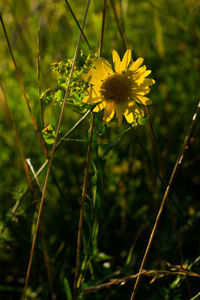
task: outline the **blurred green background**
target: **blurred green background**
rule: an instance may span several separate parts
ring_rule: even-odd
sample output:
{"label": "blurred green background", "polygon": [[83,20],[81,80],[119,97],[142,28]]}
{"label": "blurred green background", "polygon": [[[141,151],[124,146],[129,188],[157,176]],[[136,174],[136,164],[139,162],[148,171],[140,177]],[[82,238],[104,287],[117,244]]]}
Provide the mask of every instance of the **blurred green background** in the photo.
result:
{"label": "blurred green background", "polygon": [[[131,130],[124,120],[120,128],[115,121],[109,127],[104,126],[100,112],[96,119],[93,149],[86,203],[86,214],[84,224],[84,245],[81,258],[86,257],[86,249],[89,244],[88,265],[83,288],[107,281],[111,278],[122,277],[137,273],[166,186],[159,178],[159,165],[149,124]],[[200,0],[194,0],[139,0],[114,0],[116,12],[134,59],[142,57],[156,83],[152,88],[150,96],[153,102],[149,110],[164,170],[165,176],[168,180],[179,153],[200,97]],[[26,158],[30,158],[33,167],[36,172],[45,160],[38,142],[16,74],[1,25],[0,32],[0,145],[0,299],[19,299],[22,293],[31,244],[31,240],[41,195],[37,185],[33,183],[33,191],[27,190],[24,170],[7,106],[7,101],[13,115]],[[53,294],[55,299],[67,299],[66,279],[72,289],[74,275],[76,251],[76,240],[82,187],[87,149],[88,132],[91,120],[90,115],[73,133],[70,141],[65,141],[56,153],[48,186],[42,218],[41,229],[38,237],[29,284],[27,299],[51,299]],[[37,74],[38,29],[40,26],[40,83],[42,92],[49,88],[56,89],[58,83],[50,68],[52,62],[65,61],[73,56],[79,34],[79,30],[67,6],[65,1],[1,0],[0,9],[16,61],[38,128],[42,131]],[[199,135],[198,120],[196,125],[194,141],[187,152],[173,184],[171,196],[166,206],[146,265],[146,269],[166,269],[166,262],[176,265],[184,264],[195,272],[200,273],[199,264],[200,243],[199,238],[200,210]],[[199,279],[169,276],[150,283],[150,278],[143,278],[136,299],[189,299],[199,292]],[[100,43],[103,1],[95,0],[90,5],[84,32],[91,46],[91,52],[83,38],[80,47],[86,55],[98,53]],[[122,58],[126,48],[120,33],[111,2],[107,0],[103,51],[102,56],[111,62],[112,49],[116,49]],[[123,286],[102,290],[97,293],[82,293],[82,299],[129,299],[134,283],[130,281]],[[70,103],[66,107],[61,133],[65,134],[82,116],[84,109]],[[44,125],[57,124],[60,111],[60,106],[44,103]],[[69,2],[80,24],[82,23],[87,1],[76,0]],[[46,168],[38,178],[43,186]],[[47,253],[49,262],[47,268],[44,257]],[[95,209],[91,204],[96,201]],[[49,153],[52,145],[48,145]]]}

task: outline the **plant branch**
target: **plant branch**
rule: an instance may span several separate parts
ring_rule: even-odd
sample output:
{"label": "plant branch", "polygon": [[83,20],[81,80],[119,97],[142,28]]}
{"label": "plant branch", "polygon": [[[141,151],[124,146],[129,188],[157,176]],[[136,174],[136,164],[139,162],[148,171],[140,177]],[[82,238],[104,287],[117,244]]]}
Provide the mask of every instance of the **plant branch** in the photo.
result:
{"label": "plant branch", "polygon": [[[32,263],[34,252],[37,236],[38,231],[41,217],[44,201],[50,173],[56,148],[57,140],[58,142],[59,133],[64,114],[64,112],[68,96],[72,78],[73,73],[78,53],[80,45],[82,35],[82,31],[79,36],[79,37],[75,51],[72,65],[71,70],[69,77],[67,88],[64,99],[57,128],[56,133],[55,140],[53,145],[48,167],[44,185],[38,214],[32,243],[31,252],[28,265],[25,283],[24,290],[22,298],[22,300],[25,300],[27,287],[28,285],[29,279]],[[88,0],[83,22],[82,26],[82,30],[83,30],[85,23],[87,15],[90,2],[90,0]]]}
{"label": "plant branch", "polygon": [[68,1],[66,0],[65,1],[65,2],[73,17],[79,29],[82,34],[82,35],[86,42],[90,50],[92,50],[92,49],[83,31],[80,25],[79,24],[79,23],[70,5]]}
{"label": "plant branch", "polygon": [[0,19],[5,37],[13,63],[15,68],[16,73],[20,86],[22,90],[23,95],[28,109],[32,122],[37,136],[42,150],[46,158],[47,158],[47,152],[42,138],[39,131],[34,117],[30,106],[29,101],[27,97],[23,83],[21,77],[20,73],[17,66],[16,62],[9,39],[7,33],[3,19],[0,12]]}
{"label": "plant branch", "polygon": [[32,189],[31,180],[29,172],[27,163],[26,161],[24,152],[20,139],[16,124],[14,118],[14,117],[10,108],[7,97],[6,97],[4,89],[2,85],[0,83],[0,87],[2,91],[2,92],[7,108],[10,119],[13,127],[16,139],[17,144],[19,149],[20,154],[24,167],[25,175],[28,186],[32,191]]}
{"label": "plant branch", "polygon": [[150,237],[141,263],[139,271],[139,275],[136,280],[132,294],[130,299],[133,300],[135,299],[135,297],[140,281],[141,277],[141,273],[146,262],[147,258],[153,239],[155,235],[158,224],[165,204],[169,194],[175,176],[178,170],[178,169],[182,162],[185,152],[187,149],[190,142],[191,135],[198,113],[199,115],[200,109],[200,102],[199,102],[195,113],[193,116],[192,121],[187,134],[184,141],[181,151],[178,157],[174,167],[170,178],[166,189],[162,200],[160,206]]}
{"label": "plant branch", "polygon": [[92,142],[94,126],[95,113],[93,113],[92,116],[92,122],[90,132],[90,137],[89,141],[88,148],[86,163],[85,171],[84,176],[82,192],[81,201],[81,207],[79,219],[78,233],[77,240],[76,262],[76,266],[74,282],[74,299],[77,299],[78,294],[80,286],[78,286],[77,281],[78,283],[78,279],[80,264],[80,256],[81,246],[82,232],[82,228],[84,212],[85,198],[86,194],[86,190],[88,178],[89,167],[90,163],[90,159],[92,147]]}

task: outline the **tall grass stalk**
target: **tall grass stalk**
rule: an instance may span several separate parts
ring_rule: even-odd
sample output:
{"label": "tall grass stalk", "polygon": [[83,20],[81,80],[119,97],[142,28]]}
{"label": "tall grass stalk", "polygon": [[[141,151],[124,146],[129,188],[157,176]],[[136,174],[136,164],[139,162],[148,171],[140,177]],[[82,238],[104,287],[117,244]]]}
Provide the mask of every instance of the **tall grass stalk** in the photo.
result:
{"label": "tall grass stalk", "polygon": [[81,206],[79,220],[78,232],[77,239],[76,262],[76,266],[74,282],[74,293],[73,298],[74,300],[77,299],[80,287],[77,283],[78,281],[79,272],[80,266],[81,244],[82,236],[82,227],[83,223],[84,209],[86,192],[88,177],[89,168],[90,164],[90,159],[92,147],[92,142],[94,126],[95,114],[94,112],[92,115],[92,121],[90,131],[90,137],[89,141],[87,154],[86,165],[84,175],[83,185],[81,199]]}
{"label": "tall grass stalk", "polygon": [[40,24],[38,24],[38,29],[37,46],[37,71],[38,87],[38,91],[40,106],[41,120],[42,130],[44,127],[44,114],[43,101],[40,101],[41,94],[41,90],[40,73]]}
{"label": "tall grass stalk", "polygon": [[[92,120],[90,132],[90,138],[88,148],[84,177],[83,184],[81,202],[81,207],[79,219],[78,233],[77,238],[76,262],[75,276],[74,281],[74,292],[73,299],[75,300],[77,299],[81,283],[82,283],[82,279],[78,281],[78,280],[80,265],[81,248],[82,230],[84,211],[84,207],[85,201],[86,191],[88,176],[89,167],[90,163],[90,159],[92,147],[92,142],[94,126],[95,114],[94,112],[92,115]],[[107,0],[104,0],[103,10],[102,19],[101,35],[99,51],[99,55],[101,58],[102,53],[105,24],[106,6],[106,4]],[[86,261],[84,265],[86,269],[87,264]],[[83,273],[86,270],[82,270]],[[87,257],[86,260],[87,262]]]}
{"label": "tall grass stalk", "polygon": [[39,131],[34,117],[31,109],[27,95],[22,81],[20,73],[18,69],[14,55],[8,36],[6,29],[1,13],[0,14],[0,19],[2,26],[4,34],[8,47],[10,53],[15,69],[17,77],[18,80],[24,97],[29,113],[35,130],[37,136],[42,150],[45,157],[47,158],[47,151],[43,140]]}
{"label": "tall grass stalk", "polygon": [[28,165],[25,158],[25,155],[21,142],[17,127],[15,121],[14,117],[10,108],[7,97],[6,97],[4,89],[2,85],[0,83],[0,87],[2,91],[2,92],[7,108],[10,119],[13,127],[17,144],[23,164],[25,173],[25,177],[28,185],[28,189],[29,187],[32,192],[32,188],[31,179],[30,177]]}
{"label": "tall grass stalk", "polygon": [[147,259],[151,245],[157,229],[162,212],[169,194],[174,179],[179,167],[181,164],[184,157],[185,152],[187,149],[190,142],[192,131],[194,127],[197,116],[199,114],[200,110],[200,103],[199,101],[196,111],[193,116],[191,124],[188,130],[188,132],[186,136],[180,153],[177,159],[170,178],[166,189],[162,200],[160,206],[150,237],[143,257],[139,270],[139,274],[136,280],[132,294],[130,300],[134,300],[136,295],[137,290],[141,279],[142,271]]}
{"label": "tall grass stalk", "polygon": [[[28,266],[26,276],[24,290],[22,298],[22,300],[25,300],[26,296],[26,292],[29,280],[30,273],[31,269],[35,246],[41,217],[44,201],[50,173],[53,161],[56,148],[57,140],[58,142],[59,133],[64,114],[66,104],[68,96],[72,78],[73,73],[78,53],[80,45],[82,34],[82,32],[81,32],[79,36],[75,51],[72,65],[70,73],[67,87],[62,107],[57,127],[56,133],[55,140],[53,144],[52,150],[47,171],[41,199],[37,218],[36,225],[33,237],[32,245],[31,250]],[[90,0],[88,0],[87,6],[85,12],[82,26],[82,30],[84,29],[85,24],[88,11],[90,3]]]}

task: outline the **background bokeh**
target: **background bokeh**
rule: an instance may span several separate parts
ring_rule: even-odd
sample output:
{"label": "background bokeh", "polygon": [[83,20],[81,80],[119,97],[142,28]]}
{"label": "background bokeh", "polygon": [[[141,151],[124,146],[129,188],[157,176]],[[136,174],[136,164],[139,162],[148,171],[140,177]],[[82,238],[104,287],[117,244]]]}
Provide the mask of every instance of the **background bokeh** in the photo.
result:
{"label": "background bokeh", "polygon": [[[96,116],[95,133],[87,194],[82,259],[86,256],[87,243],[90,242],[88,267],[83,288],[99,284],[112,278],[128,276],[137,273],[166,185],[160,180],[159,173],[160,167],[152,134],[149,124],[131,130],[124,120],[121,127],[115,122],[105,128],[101,112]],[[151,90],[150,96],[152,103],[149,109],[166,180],[168,180],[170,176],[200,99],[200,0],[194,0],[118,0],[114,2],[117,16],[134,59],[142,56],[156,83]],[[20,299],[23,288],[31,245],[31,240],[41,196],[37,184],[33,184],[33,191],[28,190],[22,163],[7,105],[12,112],[26,158],[30,158],[33,167],[36,172],[45,161],[30,118],[16,74],[1,25],[0,28],[0,170],[0,299]],[[53,293],[56,299],[66,299],[66,278],[72,289],[75,266],[77,230],[87,147],[88,132],[91,120],[90,115],[73,133],[70,140],[64,142],[56,154],[47,191],[27,295],[27,299],[50,299]],[[64,0],[60,1],[13,0],[1,0],[0,9],[16,61],[32,110],[40,131],[42,131],[37,73],[38,28],[40,27],[40,81],[42,93],[49,88],[56,89],[58,84],[50,69],[51,62],[66,61],[73,56],[79,34],[79,30]],[[187,151],[185,157],[173,183],[171,195],[163,213],[146,265],[147,269],[165,269],[167,261],[174,265],[184,265],[200,274],[199,257],[200,245],[199,236],[200,214],[199,132],[197,119],[193,142]],[[199,292],[199,280],[191,277],[169,276],[150,283],[150,278],[143,278],[137,294],[138,299],[189,299]],[[83,38],[80,47],[86,55],[95,55],[100,44],[103,1],[97,0],[91,2],[84,32],[91,46],[91,52]],[[122,57],[126,49],[116,19],[111,2],[107,0],[103,50],[102,55],[111,62],[112,49],[116,49]],[[125,285],[82,295],[82,299],[129,299],[134,283],[130,281]],[[69,103],[66,107],[61,133],[65,134],[81,117],[85,110]],[[56,124],[60,113],[60,106],[44,103],[44,122]],[[83,20],[86,2],[77,0],[69,2],[80,24]],[[39,177],[42,186],[46,172],[45,168]],[[44,264],[47,252],[49,261],[48,267]],[[96,204],[95,210],[91,207],[95,197]],[[49,267],[51,281],[46,273]],[[52,145],[48,145],[49,153]]]}

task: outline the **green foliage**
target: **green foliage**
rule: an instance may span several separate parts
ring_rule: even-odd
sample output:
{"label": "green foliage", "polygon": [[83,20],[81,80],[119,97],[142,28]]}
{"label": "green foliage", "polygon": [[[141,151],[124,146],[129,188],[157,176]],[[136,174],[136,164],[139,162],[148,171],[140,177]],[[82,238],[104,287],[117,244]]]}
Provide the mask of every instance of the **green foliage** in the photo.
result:
{"label": "green foliage", "polygon": [[72,294],[70,288],[69,283],[67,279],[68,278],[64,278],[64,286],[67,299],[68,300],[72,300]]}
{"label": "green foliage", "polygon": [[45,127],[42,131],[43,137],[46,143],[49,144],[53,144],[55,139],[56,133],[51,124],[49,124],[49,125]]}
{"label": "green foliage", "polygon": [[[65,96],[65,92],[67,88],[73,61],[72,59],[68,59],[66,63],[61,61],[62,62],[55,62],[51,64],[51,70],[57,81],[58,85],[55,92],[52,94],[50,89],[46,90],[41,96],[40,100],[48,103],[52,103],[55,105],[62,106],[63,101]],[[80,106],[81,105],[81,101],[84,95],[84,91],[88,85],[81,79],[80,75],[90,67],[93,65],[90,59],[90,55],[86,56],[81,50],[80,54],[77,60],[76,67],[75,65],[72,78],[68,97],[68,101],[73,104]]]}
{"label": "green foliage", "polygon": [[[88,181],[84,211],[80,268],[78,281],[81,285],[79,299],[129,299],[133,288],[133,281],[128,280],[122,285],[115,285],[105,289],[99,289],[95,294],[84,289],[107,282],[114,278],[127,278],[138,271],[165,189],[200,98],[199,82],[200,78],[200,36],[199,1],[192,0],[154,1],[148,0],[140,1],[116,0],[115,5],[117,20],[109,1],[107,1],[102,56],[111,62],[112,49],[116,49],[122,57],[126,48],[122,35],[122,30],[132,52],[133,60],[143,56],[147,68],[152,70],[151,77],[157,81],[150,94],[152,105],[148,107],[157,144],[155,145],[148,119],[142,116],[131,128],[124,120],[120,128],[115,119],[110,123],[104,124],[102,111],[96,114]],[[42,215],[41,226],[38,234],[27,294],[27,299],[72,299],[75,268],[77,235],[82,186],[90,133],[91,113],[64,139],[61,138],[83,117],[89,106],[81,102],[87,85],[79,76],[92,66],[92,58],[99,54],[103,1],[91,1],[84,32],[92,51],[83,38],[73,74],[58,143],[50,174]],[[25,102],[1,25],[0,26],[1,49],[0,54],[0,134],[1,145],[0,158],[0,261],[1,276],[0,298],[9,300],[20,299],[23,291],[25,277],[37,215],[48,164],[39,143]],[[30,107],[50,157],[61,109],[67,88],[72,65],[72,59],[80,31],[64,1],[32,1],[24,0],[16,2],[2,0],[0,4],[0,9]],[[187,270],[200,274],[199,253],[200,249],[199,234],[200,217],[199,194],[200,187],[199,162],[199,115],[191,143],[186,153],[172,186],[172,190],[152,245],[145,269],[156,270],[167,269],[166,262],[179,266],[183,264]],[[143,275],[136,299],[160,300],[199,299],[199,278],[179,275],[153,279]],[[82,23],[86,2],[77,0],[69,2],[78,21]],[[32,168],[27,174],[24,169],[23,157],[31,159]],[[40,36],[40,73],[38,74],[36,60]],[[162,160],[163,168],[158,162]]]}

